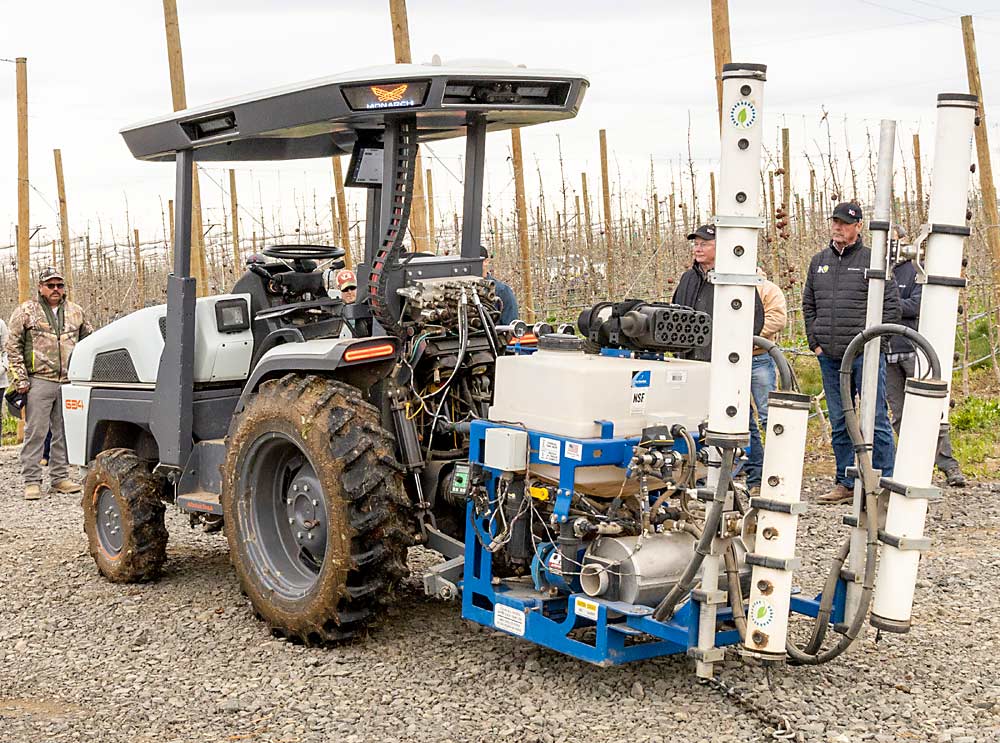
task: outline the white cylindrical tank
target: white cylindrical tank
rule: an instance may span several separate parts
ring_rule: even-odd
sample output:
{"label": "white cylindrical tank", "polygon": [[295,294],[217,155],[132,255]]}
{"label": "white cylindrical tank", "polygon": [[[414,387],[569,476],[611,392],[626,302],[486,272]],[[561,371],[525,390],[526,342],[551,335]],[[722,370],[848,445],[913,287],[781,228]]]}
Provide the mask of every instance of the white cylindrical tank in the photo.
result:
{"label": "white cylindrical tank", "polygon": [[809,396],[791,392],[772,392],[769,397],[767,441],[763,461],[761,495],[751,503],[758,509],[757,524],[751,561],[755,562],[751,582],[745,646],[749,651],[771,659],[784,658],[792,583],[803,467],[810,402]]}
{"label": "white cylindrical tank", "polygon": [[919,332],[931,343],[940,360],[941,380],[908,380],[893,480],[895,486],[889,500],[884,531],[880,535],[883,546],[870,623],[886,631],[905,632],[909,629],[920,553],[928,544],[923,535],[939,425],[947,419],[949,384],[952,374],[956,324],[965,236],[970,234],[966,222],[973,128],[979,99],[969,94],[942,94],[938,96],[938,118],[935,146],[933,187],[929,208],[930,233],[927,241],[925,261],[926,283],[922,293]]}

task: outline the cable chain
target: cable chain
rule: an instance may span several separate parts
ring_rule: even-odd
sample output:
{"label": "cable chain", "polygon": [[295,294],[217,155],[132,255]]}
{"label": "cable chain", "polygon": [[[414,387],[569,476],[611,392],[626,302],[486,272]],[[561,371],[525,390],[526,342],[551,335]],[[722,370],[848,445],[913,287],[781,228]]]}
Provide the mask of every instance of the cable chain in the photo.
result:
{"label": "cable chain", "polygon": [[801,737],[793,728],[787,717],[767,709],[756,701],[754,695],[740,690],[735,686],[729,686],[721,678],[714,677],[706,679],[698,679],[701,684],[713,688],[753,715],[760,721],[774,729],[770,737],[774,740],[802,741]]}

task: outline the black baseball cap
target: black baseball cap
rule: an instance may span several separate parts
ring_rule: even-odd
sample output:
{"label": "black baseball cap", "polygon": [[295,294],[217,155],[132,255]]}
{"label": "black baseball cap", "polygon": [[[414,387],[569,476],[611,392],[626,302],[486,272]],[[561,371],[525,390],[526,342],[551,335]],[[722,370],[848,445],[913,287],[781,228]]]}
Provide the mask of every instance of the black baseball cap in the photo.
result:
{"label": "black baseball cap", "polygon": [[840,202],[834,209],[831,215],[830,219],[835,219],[850,224],[857,223],[863,219],[863,215],[861,207],[857,203],[851,202]]}
{"label": "black baseball cap", "polygon": [[707,224],[700,226],[693,232],[687,236],[687,240],[692,240],[698,237],[707,240],[716,240],[716,229],[715,225]]}

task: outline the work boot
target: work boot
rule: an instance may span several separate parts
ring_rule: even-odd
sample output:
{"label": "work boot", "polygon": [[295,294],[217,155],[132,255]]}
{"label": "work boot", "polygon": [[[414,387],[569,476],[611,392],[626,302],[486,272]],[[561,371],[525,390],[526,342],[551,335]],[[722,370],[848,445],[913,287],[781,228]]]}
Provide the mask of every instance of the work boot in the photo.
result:
{"label": "work boot", "polygon": [[953,467],[945,472],[947,485],[951,487],[964,488],[966,485],[966,479],[965,477],[958,467]]}
{"label": "work boot", "polygon": [[25,486],[24,499],[27,500],[37,500],[41,499],[41,489],[39,484],[30,484]]}
{"label": "work boot", "polygon": [[82,489],[80,484],[68,479],[64,479],[52,484],[52,490],[64,494],[80,493]]}
{"label": "work boot", "polygon": [[838,482],[833,489],[828,493],[817,498],[817,502],[823,504],[839,504],[853,502],[853,490]]}

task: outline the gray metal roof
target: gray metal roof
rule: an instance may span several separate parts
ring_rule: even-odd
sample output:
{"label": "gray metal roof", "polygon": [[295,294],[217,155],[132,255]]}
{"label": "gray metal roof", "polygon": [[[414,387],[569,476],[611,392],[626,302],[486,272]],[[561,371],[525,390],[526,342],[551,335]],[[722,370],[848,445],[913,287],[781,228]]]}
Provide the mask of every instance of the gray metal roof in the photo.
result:
{"label": "gray metal roof", "polygon": [[529,69],[501,63],[421,64],[391,65],[367,68],[255,93],[181,111],[124,128],[121,132],[132,154],[140,160],[173,160],[175,150],[192,148],[197,161],[276,160],[322,157],[351,152],[360,130],[380,131],[388,114],[416,114],[420,141],[464,136],[467,117],[472,112],[486,115],[489,132],[575,117],[590,82],[581,75],[566,71]]}

